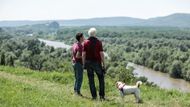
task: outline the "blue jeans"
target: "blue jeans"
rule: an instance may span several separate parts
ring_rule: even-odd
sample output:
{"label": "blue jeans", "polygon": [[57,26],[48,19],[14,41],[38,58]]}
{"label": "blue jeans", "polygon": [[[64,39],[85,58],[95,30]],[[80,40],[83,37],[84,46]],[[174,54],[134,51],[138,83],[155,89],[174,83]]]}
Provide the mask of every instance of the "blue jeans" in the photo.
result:
{"label": "blue jeans", "polygon": [[75,78],[74,89],[75,93],[76,91],[79,95],[81,87],[83,79],[83,67],[81,63],[77,62],[73,64],[74,71],[75,73]]}
{"label": "blue jeans", "polygon": [[94,70],[96,74],[97,74],[99,82],[99,96],[103,98],[104,98],[105,94],[105,86],[104,77],[104,73],[102,71],[102,67],[100,63],[96,62],[91,62],[91,61],[87,63],[86,66],[88,76],[90,89],[92,97],[95,98],[97,97],[96,89],[94,79]]}

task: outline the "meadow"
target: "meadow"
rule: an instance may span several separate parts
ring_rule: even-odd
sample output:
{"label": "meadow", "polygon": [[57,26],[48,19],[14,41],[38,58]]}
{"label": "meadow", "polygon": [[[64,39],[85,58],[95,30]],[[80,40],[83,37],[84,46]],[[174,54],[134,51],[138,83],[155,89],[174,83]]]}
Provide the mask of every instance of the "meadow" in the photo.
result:
{"label": "meadow", "polygon": [[[88,85],[88,79],[87,81],[86,71],[84,74],[84,81],[82,87],[82,91],[83,97],[76,96],[73,92],[74,75],[73,71],[68,71],[63,73],[54,71],[52,72],[45,71],[41,72],[22,67],[18,67],[0,66],[0,107],[29,107],[33,106],[38,107],[84,107],[124,107],[136,107],[134,106],[143,107],[189,107],[190,105],[190,93],[184,93],[174,90],[170,90],[160,89],[159,87],[151,86],[144,84],[140,87],[141,91],[141,95],[143,102],[139,104],[135,103],[135,99],[133,95],[129,95],[125,97],[124,101],[122,101],[119,95],[119,92],[115,85],[116,80],[107,76],[105,80],[106,82],[106,100],[101,102],[98,98],[96,101],[91,100],[91,97]],[[96,82],[97,84],[97,77]]]}

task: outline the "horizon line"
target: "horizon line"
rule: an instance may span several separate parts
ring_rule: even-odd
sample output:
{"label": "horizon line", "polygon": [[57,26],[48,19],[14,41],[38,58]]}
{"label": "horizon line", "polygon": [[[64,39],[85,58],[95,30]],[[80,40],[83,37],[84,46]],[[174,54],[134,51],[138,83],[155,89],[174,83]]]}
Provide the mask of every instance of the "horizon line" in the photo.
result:
{"label": "horizon line", "polygon": [[71,19],[73,18],[69,19],[39,19],[35,20],[29,19],[15,19],[11,20],[13,19],[9,20],[10,19],[6,20],[0,20],[0,22],[13,21],[55,21],[64,20],[68,21],[71,20],[69,21],[74,20],[86,20],[91,19],[106,18],[123,17],[128,18],[126,17],[131,18],[135,18],[136,19],[147,20],[153,18],[165,17],[168,16],[176,14],[190,14],[190,13],[177,12],[175,13],[171,13],[167,15],[153,16],[155,17],[143,18],[134,17],[126,16],[108,16],[96,17],[82,18],[75,18]]}

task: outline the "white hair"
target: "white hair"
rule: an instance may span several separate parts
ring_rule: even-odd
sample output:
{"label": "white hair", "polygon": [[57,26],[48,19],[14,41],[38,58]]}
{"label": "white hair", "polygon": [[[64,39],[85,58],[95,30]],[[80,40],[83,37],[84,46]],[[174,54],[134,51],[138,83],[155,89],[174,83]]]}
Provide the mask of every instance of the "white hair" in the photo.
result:
{"label": "white hair", "polygon": [[96,36],[96,28],[90,28],[88,32],[88,35],[91,36]]}

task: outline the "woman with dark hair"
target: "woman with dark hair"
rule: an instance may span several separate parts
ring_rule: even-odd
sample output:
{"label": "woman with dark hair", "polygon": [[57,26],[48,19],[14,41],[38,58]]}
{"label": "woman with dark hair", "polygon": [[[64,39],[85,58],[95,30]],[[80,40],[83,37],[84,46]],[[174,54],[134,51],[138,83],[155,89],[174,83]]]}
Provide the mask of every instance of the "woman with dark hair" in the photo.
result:
{"label": "woman with dark hair", "polygon": [[73,66],[75,74],[75,80],[74,87],[74,91],[76,95],[82,96],[81,92],[80,91],[83,79],[83,72],[82,57],[82,43],[84,40],[84,38],[83,33],[78,33],[77,32],[76,37],[77,42],[73,44],[72,49],[72,58]]}

